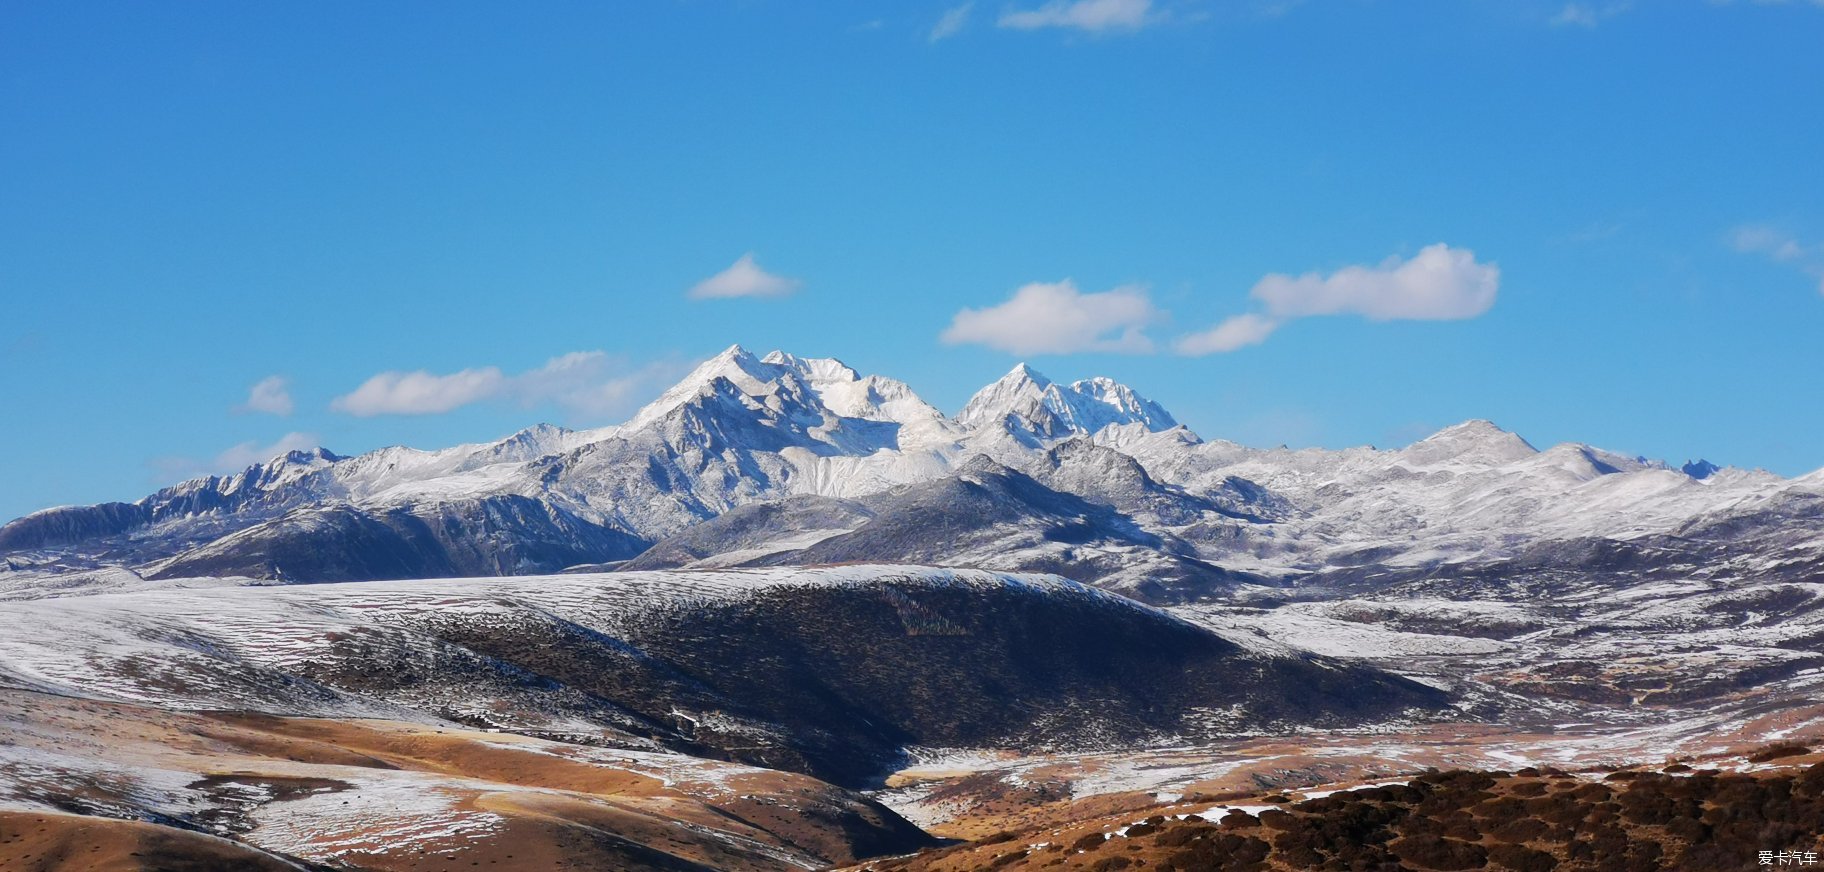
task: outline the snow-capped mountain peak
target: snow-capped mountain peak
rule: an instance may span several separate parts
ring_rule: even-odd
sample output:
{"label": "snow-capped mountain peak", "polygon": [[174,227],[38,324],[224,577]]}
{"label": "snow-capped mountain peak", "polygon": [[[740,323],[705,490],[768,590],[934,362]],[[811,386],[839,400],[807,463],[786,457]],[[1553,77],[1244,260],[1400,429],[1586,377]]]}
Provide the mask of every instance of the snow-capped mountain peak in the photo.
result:
{"label": "snow-capped mountain peak", "polygon": [[637,412],[620,430],[642,429],[697,397],[715,393],[714,381],[724,379],[749,394],[762,394],[767,392],[764,386],[767,380],[764,363],[737,343],[700,364],[681,380]]}
{"label": "snow-capped mountain peak", "polygon": [[966,427],[973,428],[999,423],[1009,414],[1037,403],[1047,389],[1054,385],[1051,380],[1022,362],[999,379],[976,392],[957,416],[957,421]]}
{"label": "snow-capped mountain peak", "polygon": [[[1277,576],[1355,560],[1364,547],[1416,564],[1466,556],[1495,557],[1559,538],[1650,536],[1701,520],[1708,526],[1810,518],[1824,471],[1790,483],[1770,474],[1692,464],[1683,469],[1570,442],[1542,451],[1486,420],[1465,421],[1400,450],[1258,450],[1227,442],[1204,443],[1157,404],[1109,377],[1059,383],[1022,364],[977,393],[954,420],[929,405],[902,381],[858,372],[840,360],[771,352],[762,358],[734,345],[704,362],[625,424],[582,432],[541,424],[499,440],[428,451],[392,446],[345,459],[321,450],[291,453],[230,476],[195,479],[137,501],[43,511],[0,528],[0,552],[79,567],[134,566],[153,572],[271,574],[282,556],[286,578],[396,577],[409,574],[521,572],[627,559],[732,511],[747,510],[700,541],[662,550],[720,561],[723,551],[770,561],[777,550],[805,550],[807,560],[849,560],[893,544],[895,559],[985,561],[1007,568],[1094,563],[1099,577],[1201,585],[1231,569]],[[976,492],[945,484],[973,477],[1018,491],[1011,500],[955,505]],[[957,530],[990,531],[971,547],[958,545]]]}
{"label": "snow-capped mountain peak", "polygon": [[[937,448],[956,442],[961,429],[901,382],[880,376],[863,376],[839,359],[802,357],[778,350],[759,358],[736,344],[706,361],[621,426],[600,432],[603,437],[643,440],[655,436],[677,447],[679,438],[688,439],[699,448],[756,447],[768,450],[802,449],[815,456],[867,456],[883,451]],[[711,434],[731,435],[725,441]]]}
{"label": "snow-capped mountain peak", "polygon": [[938,410],[923,400],[904,382],[878,375],[863,375],[836,358],[804,358],[776,350],[763,358],[763,363],[780,367],[796,374],[806,382],[823,406],[838,416],[897,425],[896,436],[892,447],[900,450],[934,447],[955,441],[959,428]]}
{"label": "snow-capped mountain peak", "polygon": [[321,447],[302,450],[292,450],[251,466],[240,472],[224,476],[209,476],[182,483],[172,490],[194,492],[206,489],[212,489],[224,495],[232,495],[246,491],[263,491],[290,484],[345,459]]}
{"label": "snow-capped mountain peak", "polygon": [[999,380],[976,392],[957,417],[959,423],[969,428],[1003,427],[1014,434],[1043,439],[1053,439],[1073,435],[1093,435],[1108,427],[1138,423],[1150,431],[1163,431],[1176,426],[1176,421],[1163,408],[1122,384],[1106,377],[1093,377],[1062,386],[1022,362]]}
{"label": "snow-capped mountain peak", "polygon": [[1415,466],[1427,466],[1451,463],[1485,466],[1493,466],[1524,459],[1538,453],[1537,449],[1520,436],[1483,419],[1473,419],[1446,428],[1402,450],[1400,454],[1405,461]]}
{"label": "snow-capped mountain peak", "polygon": [[1026,363],[1021,361],[1013,367],[1000,381],[1006,381],[1011,380],[1015,381],[1024,380],[1032,383],[1042,389],[1053,384],[1052,380]]}
{"label": "snow-capped mountain peak", "polygon": [[1138,423],[1155,432],[1178,426],[1176,420],[1160,405],[1140,395],[1127,386],[1105,377],[1099,376],[1073,383],[1070,388],[1076,395],[1094,400],[1105,409],[1092,405],[1081,405],[1078,410],[1089,410],[1095,417],[1103,419],[1092,423],[1079,417],[1078,424],[1084,431],[1092,433],[1112,424]]}
{"label": "snow-capped mountain peak", "polygon": [[484,454],[489,462],[528,460],[567,449],[577,436],[576,431],[546,423],[539,423],[492,444]]}
{"label": "snow-capped mountain peak", "polygon": [[852,382],[862,378],[854,369],[836,358],[809,358],[801,357],[779,350],[774,350],[761,358],[761,363],[771,366],[782,367],[797,372],[814,383],[833,383]]}

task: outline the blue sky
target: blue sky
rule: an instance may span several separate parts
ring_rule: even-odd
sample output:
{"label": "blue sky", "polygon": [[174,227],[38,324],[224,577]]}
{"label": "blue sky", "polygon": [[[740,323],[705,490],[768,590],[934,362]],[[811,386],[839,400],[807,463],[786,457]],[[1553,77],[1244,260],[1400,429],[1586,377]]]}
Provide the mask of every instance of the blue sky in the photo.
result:
{"label": "blue sky", "polygon": [[1133,384],[1207,437],[1299,445],[1400,444],[1457,420],[1486,416],[1542,445],[1571,439],[1677,461],[1696,456],[1793,475],[1824,466],[1824,169],[1824,6],[1814,2],[1193,2],[819,3],[695,0],[675,3],[565,4],[11,4],[0,44],[0,517],[57,504],[136,498],[156,486],[305,440],[348,454],[392,443],[431,447],[498,437],[541,419],[580,427],[617,421],[690,363],[731,343],[831,357],[902,379],[949,412],[1021,358],[1059,379],[1105,374]]}

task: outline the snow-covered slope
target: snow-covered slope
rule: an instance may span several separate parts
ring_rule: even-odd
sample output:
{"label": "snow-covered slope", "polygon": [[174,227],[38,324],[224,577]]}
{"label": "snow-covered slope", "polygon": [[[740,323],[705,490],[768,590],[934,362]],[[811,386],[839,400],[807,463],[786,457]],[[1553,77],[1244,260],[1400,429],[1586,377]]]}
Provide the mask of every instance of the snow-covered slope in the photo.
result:
{"label": "snow-covered slope", "polygon": [[[839,550],[850,559],[896,559],[1056,571],[1153,598],[1184,599],[1212,595],[1229,573],[1280,583],[1370,566],[1395,571],[1538,557],[1554,542],[1653,542],[1654,553],[1689,561],[1696,547],[1721,548],[1720,535],[1770,548],[1810,547],[1824,541],[1823,473],[1788,481],[1766,473],[1694,463],[1679,468],[1575,443],[1540,449],[1486,421],[1466,421],[1399,450],[1254,449],[1193,434],[1156,403],[1107,378],[1057,383],[1023,364],[976,394],[955,417],[946,416],[898,380],[859,373],[838,361],[773,352],[761,358],[735,346],[708,360],[623,424],[584,432],[540,425],[497,441],[429,451],[395,447],[346,458],[325,451],[295,452],[233,475],[192,480],[134,502],[46,510],[0,527],[0,580],[16,592],[20,578],[119,566],[162,577],[232,573],[296,581],[529,573],[626,560],[740,507],[785,500],[830,499],[844,517],[823,520],[803,507],[771,516],[766,539],[747,530],[718,543],[709,527],[676,553],[717,566],[807,558]],[[939,526],[869,523],[872,532],[851,536],[880,505],[946,492],[981,494],[978,457],[1038,483],[1047,509],[995,509],[1009,523],[963,537]],[[1188,561],[1221,571],[1173,574]],[[1065,496],[1091,508],[1066,518]]]}
{"label": "snow-covered slope", "polygon": [[1060,578],[917,567],[851,566],[695,572],[639,572],[286,586],[181,588],[0,603],[0,620],[16,630],[0,635],[0,684],[26,690],[175,709],[247,709],[281,714],[457,722],[650,750],[668,748],[814,774],[846,784],[862,784],[910,745],[1037,748],[1163,742],[1269,725],[1340,725],[1439,709],[1443,695],[1376,670],[1307,657],[1251,652],[1166,612]]}
{"label": "snow-covered slope", "polygon": [[1022,362],[996,382],[976,393],[959,413],[957,421],[970,429],[999,428],[1036,440],[1097,433],[1110,426],[1137,424],[1152,432],[1176,427],[1176,422],[1166,410],[1125,386],[1101,376],[1061,386]]}

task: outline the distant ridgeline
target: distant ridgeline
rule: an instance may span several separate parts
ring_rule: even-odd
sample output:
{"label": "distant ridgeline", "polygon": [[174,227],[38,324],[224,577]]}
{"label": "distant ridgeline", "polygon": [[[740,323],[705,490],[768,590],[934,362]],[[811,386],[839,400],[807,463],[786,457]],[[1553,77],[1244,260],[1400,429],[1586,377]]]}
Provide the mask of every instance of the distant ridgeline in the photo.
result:
{"label": "distant ridgeline", "polygon": [[497,442],[430,451],[392,447],[349,458],[321,450],[288,453],[234,475],[191,480],[134,502],[45,510],[0,527],[0,550],[11,573],[35,577],[119,568],[150,578],[243,576],[295,582],[542,573],[576,566],[650,568],[798,565],[867,561],[1051,572],[1157,603],[1200,600],[1248,583],[1349,589],[1433,576],[1527,578],[1643,578],[1679,565],[1807,579],[1819,572],[1824,525],[1824,473],[1793,479],[1695,461],[1679,467],[1570,443],[1542,451],[1485,421],[1466,422],[1399,450],[1256,449],[1194,435],[1156,403],[1107,378],[1058,384],[1022,364],[947,417],[893,378],[861,375],[837,361],[773,353],[761,358],[735,347],[709,360],[624,424],[584,432],[540,425]]}

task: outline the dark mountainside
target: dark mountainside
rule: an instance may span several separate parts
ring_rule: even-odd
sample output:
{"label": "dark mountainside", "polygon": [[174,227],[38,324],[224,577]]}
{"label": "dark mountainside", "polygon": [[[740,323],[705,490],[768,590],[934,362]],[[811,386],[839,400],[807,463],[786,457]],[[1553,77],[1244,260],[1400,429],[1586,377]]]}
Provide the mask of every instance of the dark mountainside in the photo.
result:
{"label": "dark mountainside", "polygon": [[[544,724],[587,721],[632,744],[649,741],[683,752],[805,773],[848,787],[868,786],[902,760],[906,747],[1005,747],[1089,750],[1188,741],[1224,733],[1358,725],[1432,716],[1450,700],[1445,693],[1378,669],[1319,657],[1257,654],[1162,611],[1084,588],[1045,588],[983,580],[958,585],[890,572],[865,585],[782,585],[729,599],[667,599],[588,621],[543,605],[536,594],[474,596],[452,586],[442,600],[387,608],[384,622],[314,633],[311,646],[271,661],[258,649],[186,678],[200,689],[248,682],[275,690],[270,707],[298,707],[281,699],[313,688],[391,702],[470,725],[562,738],[576,731]],[[206,646],[217,631],[206,613],[195,618],[194,645]],[[610,588],[626,575],[562,577]]]}

